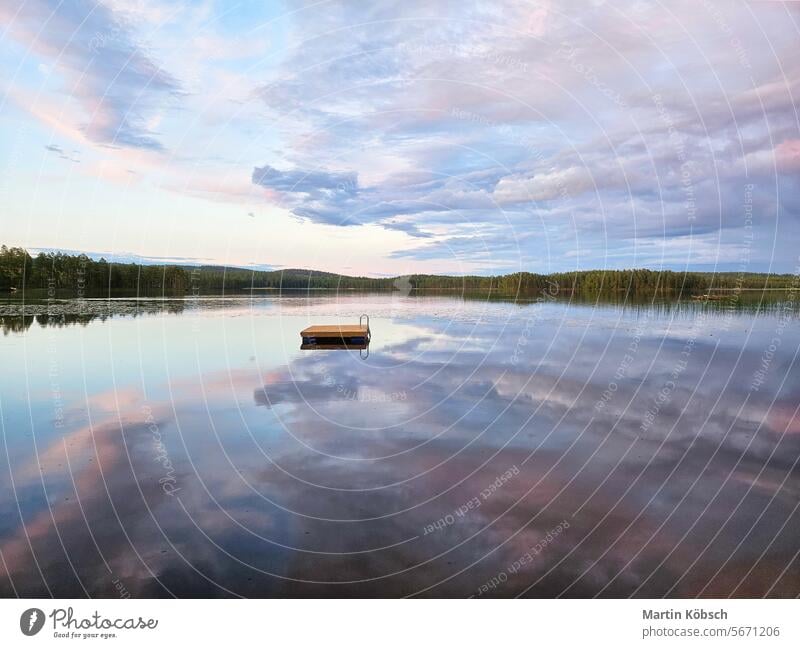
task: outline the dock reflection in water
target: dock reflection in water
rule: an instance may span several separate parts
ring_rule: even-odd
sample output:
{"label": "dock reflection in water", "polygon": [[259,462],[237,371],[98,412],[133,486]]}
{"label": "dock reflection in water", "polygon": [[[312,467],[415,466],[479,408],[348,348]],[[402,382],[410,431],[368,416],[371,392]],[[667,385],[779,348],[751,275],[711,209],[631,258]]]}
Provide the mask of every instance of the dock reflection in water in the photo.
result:
{"label": "dock reflection in water", "polygon": [[[4,315],[1,353],[9,368],[0,378],[0,412],[5,440],[0,475],[0,595],[117,596],[119,582],[134,596],[786,596],[799,595],[800,385],[797,319],[781,310],[733,313],[704,307],[638,309],[353,295],[333,298],[262,298],[76,320],[75,325]],[[353,351],[308,353],[298,348],[296,332],[312,322],[332,323],[368,307],[376,335],[366,362]],[[776,335],[782,338],[765,369],[764,357]]]}

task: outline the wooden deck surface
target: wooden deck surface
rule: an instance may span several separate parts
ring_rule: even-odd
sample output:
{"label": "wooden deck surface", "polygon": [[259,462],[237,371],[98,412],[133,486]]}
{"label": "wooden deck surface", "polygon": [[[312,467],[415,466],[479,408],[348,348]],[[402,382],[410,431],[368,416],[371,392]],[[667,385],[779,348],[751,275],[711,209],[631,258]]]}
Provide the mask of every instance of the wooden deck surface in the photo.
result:
{"label": "wooden deck surface", "polygon": [[366,337],[368,333],[368,326],[354,325],[319,325],[307,327],[300,332],[301,336],[305,338],[313,337],[322,338],[335,338]]}

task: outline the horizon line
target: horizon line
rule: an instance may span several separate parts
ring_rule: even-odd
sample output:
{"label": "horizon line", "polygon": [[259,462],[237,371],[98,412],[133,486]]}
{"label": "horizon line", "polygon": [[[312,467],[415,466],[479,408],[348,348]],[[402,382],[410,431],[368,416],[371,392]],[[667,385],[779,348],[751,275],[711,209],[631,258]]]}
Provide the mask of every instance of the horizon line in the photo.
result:
{"label": "horizon line", "polygon": [[283,266],[261,263],[229,265],[221,262],[199,259],[195,257],[178,257],[141,255],[133,252],[85,251],[68,248],[61,248],[3,244],[7,249],[20,248],[35,257],[38,253],[60,253],[75,256],[83,255],[95,261],[105,258],[107,262],[120,264],[129,263],[149,266],[210,267],[257,272],[280,272],[299,271],[332,274],[343,277],[382,280],[396,279],[415,275],[438,277],[502,277],[520,273],[544,276],[559,274],[591,272],[618,272],[642,270],[653,272],[695,273],[712,274],[744,274],[790,276],[798,274],[794,272],[778,272],[770,270],[750,270],[714,268],[706,269],[683,267],[678,269],[666,265],[659,267],[639,266],[596,268],[587,268],[541,272],[530,270],[507,270],[499,269],[495,272],[467,274],[416,272],[393,275],[387,274],[366,275],[346,274],[338,271],[292,266]]}

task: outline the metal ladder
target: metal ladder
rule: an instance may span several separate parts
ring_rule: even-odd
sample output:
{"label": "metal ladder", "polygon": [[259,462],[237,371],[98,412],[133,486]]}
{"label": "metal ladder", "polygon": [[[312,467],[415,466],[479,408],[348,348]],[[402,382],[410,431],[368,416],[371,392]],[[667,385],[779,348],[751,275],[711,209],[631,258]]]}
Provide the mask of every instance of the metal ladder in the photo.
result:
{"label": "metal ladder", "polygon": [[367,331],[366,342],[369,343],[371,336],[369,321],[369,315],[365,314],[362,314],[359,319],[359,326],[363,326],[364,319],[366,319],[366,325]]}
{"label": "metal ladder", "polygon": [[[359,350],[359,354],[362,360],[366,360],[369,356],[369,345],[371,337],[371,334],[369,322],[369,315],[365,314],[362,314],[359,319],[359,325],[363,326],[364,319],[366,319],[366,326],[367,330],[366,341],[367,346],[366,350],[362,349]],[[363,352],[366,351],[366,353]]]}

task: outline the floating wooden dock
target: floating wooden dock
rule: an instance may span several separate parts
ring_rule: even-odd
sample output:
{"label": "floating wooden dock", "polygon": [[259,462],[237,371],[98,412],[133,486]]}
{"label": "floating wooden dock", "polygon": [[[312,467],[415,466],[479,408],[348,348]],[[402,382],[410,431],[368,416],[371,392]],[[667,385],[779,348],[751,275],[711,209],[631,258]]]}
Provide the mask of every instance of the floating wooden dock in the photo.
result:
{"label": "floating wooden dock", "polygon": [[311,326],[304,329],[300,332],[303,342],[303,347],[324,348],[331,345],[368,345],[371,337],[368,316],[362,315],[358,324],[320,325]]}

